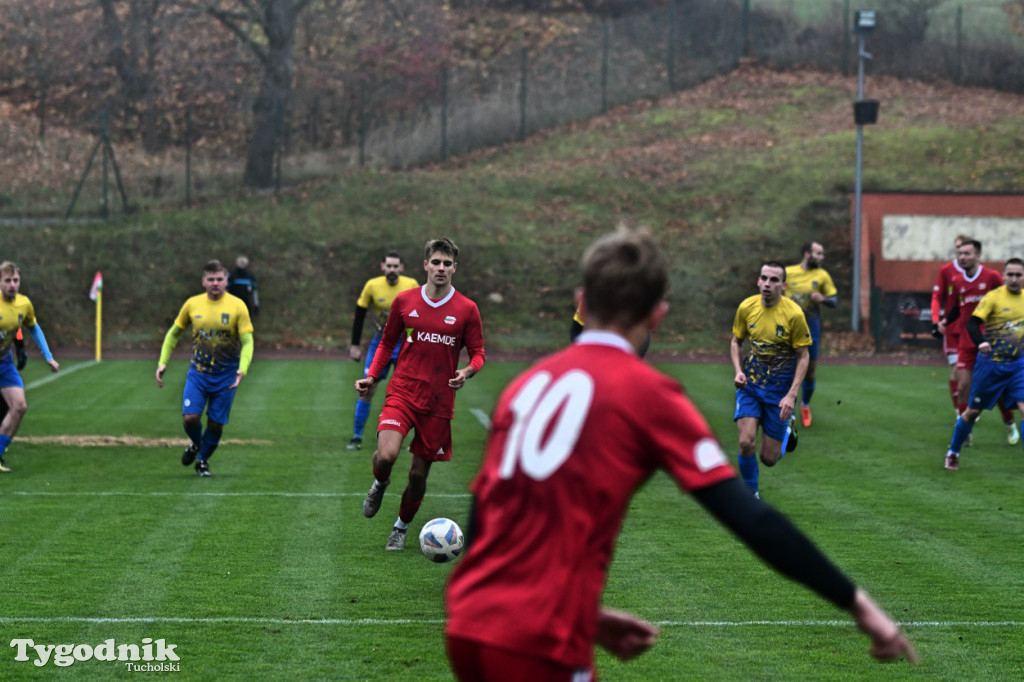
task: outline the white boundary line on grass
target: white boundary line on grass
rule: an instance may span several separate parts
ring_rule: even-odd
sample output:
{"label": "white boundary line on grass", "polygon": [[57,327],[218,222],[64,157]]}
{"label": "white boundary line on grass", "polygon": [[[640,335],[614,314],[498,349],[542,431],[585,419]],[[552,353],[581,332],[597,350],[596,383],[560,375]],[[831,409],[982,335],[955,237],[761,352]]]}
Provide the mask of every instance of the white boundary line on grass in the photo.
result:
{"label": "white boundary line on grass", "polygon": [[486,430],[490,430],[491,422],[488,415],[483,411],[479,409],[474,408],[469,411],[477,418],[477,419]]}
{"label": "white boundary line on grass", "polygon": [[[55,623],[122,624],[143,623],[198,624],[313,625],[435,625],[444,623],[444,619],[336,619],[233,617],[202,618],[178,617],[86,617],[59,616],[55,617],[0,617],[0,624],[35,623],[48,624]],[[841,620],[778,621],[758,620],[754,621],[662,621],[653,623],[661,627],[718,627],[722,628],[771,626],[800,627],[849,627],[857,625],[852,621]],[[903,627],[1024,627],[1024,621],[905,621],[898,624]]]}
{"label": "white boundary line on grass", "polygon": [[33,389],[56,380],[71,373],[87,367],[91,367],[97,365],[97,361],[93,360],[74,365],[55,373],[49,375],[25,385],[25,390]]}

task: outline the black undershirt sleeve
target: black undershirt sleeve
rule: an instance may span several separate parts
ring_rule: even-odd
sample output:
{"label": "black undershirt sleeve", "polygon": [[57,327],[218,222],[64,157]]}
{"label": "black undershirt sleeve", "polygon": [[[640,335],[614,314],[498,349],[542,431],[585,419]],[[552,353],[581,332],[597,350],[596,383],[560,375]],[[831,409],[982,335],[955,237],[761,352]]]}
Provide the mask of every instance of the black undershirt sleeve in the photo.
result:
{"label": "black undershirt sleeve", "polygon": [[733,478],[693,492],[693,496],[707,511],[732,532],[763,560],[776,570],[791,579],[804,585],[840,608],[848,610],[853,605],[856,587],[808,538],[780,513],[769,505],[753,497],[746,485],[738,479]]}
{"label": "black undershirt sleeve", "polygon": [[360,345],[363,327],[368,310],[369,309],[356,305],[352,333],[352,338],[351,345],[356,346]]}
{"label": "black undershirt sleeve", "polygon": [[986,341],[984,334],[981,329],[983,322],[980,318],[972,315],[967,321],[966,325],[967,331],[972,341],[976,346]]}

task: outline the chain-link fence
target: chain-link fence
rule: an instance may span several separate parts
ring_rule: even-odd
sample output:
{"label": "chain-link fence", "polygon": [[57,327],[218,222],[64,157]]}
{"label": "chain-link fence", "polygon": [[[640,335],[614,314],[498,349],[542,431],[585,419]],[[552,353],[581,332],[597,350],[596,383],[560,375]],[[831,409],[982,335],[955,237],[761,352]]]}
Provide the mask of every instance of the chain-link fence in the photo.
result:
{"label": "chain-link fence", "polygon": [[[614,19],[594,19],[580,24],[574,33],[541,50],[518,49],[478,67],[447,68],[433,73],[376,81],[357,71],[344,72],[344,86],[331,90],[298,83],[279,131],[277,186],[358,168],[396,168],[414,166],[525,138],[538,131],[590,118],[620,105],[681,90],[732,70],[744,58],[779,67],[805,66],[848,74],[856,70],[856,44],[850,25],[853,12],[849,0],[816,3],[811,17],[797,18],[784,0],[678,0],[657,9]],[[1010,31],[998,4],[940,5],[925,11],[889,17],[882,8],[877,32],[869,38],[869,75],[881,74],[1024,92],[1024,62],[1021,38]],[[227,152],[190,142],[195,121],[176,122],[180,143],[158,154],[135,155],[127,145],[112,145],[111,156],[120,160],[125,194],[132,205],[183,204],[221,196],[240,188],[244,161],[242,148]],[[112,176],[83,170],[96,139],[79,137],[58,143],[38,142],[28,153],[51,170],[45,182],[9,189],[8,200],[0,193],[0,211],[10,214],[71,212],[70,198],[78,193],[74,213],[94,214],[109,207]],[[240,107],[239,117],[252,115]]]}

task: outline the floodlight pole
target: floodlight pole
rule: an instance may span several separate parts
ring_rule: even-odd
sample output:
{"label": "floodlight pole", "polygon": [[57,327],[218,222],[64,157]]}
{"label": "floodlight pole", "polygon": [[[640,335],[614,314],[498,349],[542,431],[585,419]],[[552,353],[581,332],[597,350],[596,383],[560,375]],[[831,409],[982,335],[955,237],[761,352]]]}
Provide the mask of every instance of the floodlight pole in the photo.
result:
{"label": "floodlight pole", "polygon": [[[863,154],[863,124],[857,121],[856,129],[855,204],[853,258],[854,258],[851,327],[853,332],[859,332],[861,325],[860,297],[861,243],[862,166]],[[871,57],[865,50],[865,40],[864,33],[858,31],[858,90],[857,101],[863,100],[864,90],[864,60]]]}

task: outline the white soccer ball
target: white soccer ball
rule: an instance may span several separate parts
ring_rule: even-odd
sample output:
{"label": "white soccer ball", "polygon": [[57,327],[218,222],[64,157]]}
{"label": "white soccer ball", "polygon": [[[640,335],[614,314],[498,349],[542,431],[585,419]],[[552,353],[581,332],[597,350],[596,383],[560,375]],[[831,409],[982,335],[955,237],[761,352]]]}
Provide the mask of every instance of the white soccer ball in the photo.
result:
{"label": "white soccer ball", "polygon": [[419,534],[419,544],[422,554],[434,562],[442,563],[456,558],[461,552],[465,543],[464,535],[459,526],[449,518],[436,518],[429,521],[424,525]]}

